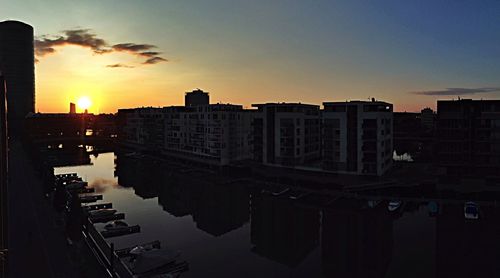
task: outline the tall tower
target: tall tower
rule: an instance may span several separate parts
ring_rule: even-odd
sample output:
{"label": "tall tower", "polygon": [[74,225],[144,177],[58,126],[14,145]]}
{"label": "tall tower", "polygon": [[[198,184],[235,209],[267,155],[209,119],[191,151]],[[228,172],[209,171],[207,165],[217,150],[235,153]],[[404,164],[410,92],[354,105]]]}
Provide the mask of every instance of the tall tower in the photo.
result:
{"label": "tall tower", "polygon": [[34,31],[32,26],[18,21],[4,21],[0,23],[0,70],[3,72],[7,86],[8,119],[9,123],[9,129],[15,133],[20,132],[23,127],[23,120],[28,113],[35,111],[35,84],[34,61]]}

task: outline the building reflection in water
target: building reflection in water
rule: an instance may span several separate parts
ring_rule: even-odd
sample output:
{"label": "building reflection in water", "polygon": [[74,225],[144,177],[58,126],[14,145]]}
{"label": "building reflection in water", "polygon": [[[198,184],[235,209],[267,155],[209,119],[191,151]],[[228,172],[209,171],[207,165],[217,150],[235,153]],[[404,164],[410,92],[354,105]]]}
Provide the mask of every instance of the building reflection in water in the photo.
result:
{"label": "building reflection in water", "polygon": [[316,248],[319,242],[319,237],[320,215],[317,209],[298,206],[292,202],[288,198],[276,197],[266,193],[262,193],[256,189],[251,196],[251,242],[253,246],[252,251],[262,256],[290,267],[294,267],[304,260],[311,251]]}
{"label": "building reflection in water", "polygon": [[187,173],[185,169],[181,169],[157,162],[132,156],[128,157],[121,155],[116,158],[116,173],[120,185],[134,188],[136,194],[144,199],[158,197],[158,201],[165,211],[177,217],[191,215],[197,228],[214,236],[220,236],[244,225],[249,219],[249,194],[245,186],[233,185],[222,185],[210,180],[209,174],[202,172],[191,171]]}
{"label": "building reflection in water", "polygon": [[363,208],[363,201],[340,199],[328,208],[323,209],[322,222],[322,262],[323,274],[327,277],[384,277],[392,257],[393,243],[393,216],[389,215],[388,211],[381,206],[373,209]]}
{"label": "building reflection in water", "polygon": [[133,187],[135,191],[135,194],[144,199],[154,198],[158,196],[158,188],[164,178],[163,175],[164,172],[159,168],[159,164],[150,160],[140,159],[125,155],[117,155],[115,161],[115,175],[118,179],[118,184],[124,187]]}
{"label": "building reflection in water", "polygon": [[499,208],[491,206],[485,206],[481,207],[480,216],[480,220],[464,220],[463,205],[448,205],[443,207],[437,218],[436,234],[437,234],[436,254],[437,266],[437,277],[441,278],[474,277],[500,277],[500,212]]}
{"label": "building reflection in water", "polygon": [[[158,204],[167,212],[176,217],[191,216],[196,228],[216,237],[221,236],[241,227],[251,219],[250,230],[250,251],[269,260],[288,267],[293,271],[320,245],[321,271],[324,277],[362,277],[372,278],[408,276],[409,267],[402,264],[411,263],[411,268],[424,268],[424,272],[436,277],[500,277],[500,210],[492,205],[481,205],[481,218],[477,220],[464,220],[463,204],[444,201],[439,203],[439,212],[433,214],[433,221],[422,221],[421,217],[428,218],[427,201],[405,202],[400,210],[389,213],[386,200],[375,207],[368,207],[367,200],[355,199],[338,199],[326,205],[308,206],[284,196],[276,196],[261,191],[256,182],[250,185],[225,183],[223,177],[202,170],[182,169],[143,159],[119,155],[116,159],[115,173],[121,186],[135,188],[135,194],[143,198],[158,197]],[[435,263],[435,268],[421,261],[426,258]],[[315,269],[301,269],[315,274]]]}

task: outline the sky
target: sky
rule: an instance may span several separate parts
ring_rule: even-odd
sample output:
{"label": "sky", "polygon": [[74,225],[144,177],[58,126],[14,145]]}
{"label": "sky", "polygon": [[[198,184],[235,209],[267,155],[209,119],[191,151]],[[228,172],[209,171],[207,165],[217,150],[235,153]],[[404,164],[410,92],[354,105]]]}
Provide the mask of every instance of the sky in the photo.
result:
{"label": "sky", "polygon": [[208,91],[212,102],[240,104],[249,107],[252,103],[275,102],[296,102],[318,104],[328,101],[367,100],[372,97],[393,103],[396,111],[418,111],[425,107],[435,108],[437,99],[454,99],[458,98],[489,99],[499,98],[500,89],[500,1],[494,0],[376,0],[317,0],[313,1],[293,0],[209,0],[1,0],[0,20],[19,20],[34,26],[37,46],[36,81],[36,110],[42,112],[67,112],[70,102],[85,96],[92,101],[91,112],[109,113],[121,108],[152,106],[182,105],[185,92],[198,88]]}

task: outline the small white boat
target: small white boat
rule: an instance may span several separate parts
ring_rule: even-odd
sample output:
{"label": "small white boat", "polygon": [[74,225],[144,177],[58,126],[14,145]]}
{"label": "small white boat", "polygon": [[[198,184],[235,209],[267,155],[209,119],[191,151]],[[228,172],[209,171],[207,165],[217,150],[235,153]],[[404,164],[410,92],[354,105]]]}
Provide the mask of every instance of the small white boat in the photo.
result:
{"label": "small white boat", "polygon": [[474,220],[480,219],[479,218],[479,209],[477,204],[473,202],[466,202],[464,206],[464,215],[465,219]]}
{"label": "small white boat", "polygon": [[129,226],[127,223],[121,220],[116,220],[112,222],[105,225],[104,228],[109,231],[112,230],[119,230]]}
{"label": "small white boat", "polygon": [[401,207],[402,202],[400,201],[390,201],[388,205],[388,210],[391,212],[393,212],[397,210]]}

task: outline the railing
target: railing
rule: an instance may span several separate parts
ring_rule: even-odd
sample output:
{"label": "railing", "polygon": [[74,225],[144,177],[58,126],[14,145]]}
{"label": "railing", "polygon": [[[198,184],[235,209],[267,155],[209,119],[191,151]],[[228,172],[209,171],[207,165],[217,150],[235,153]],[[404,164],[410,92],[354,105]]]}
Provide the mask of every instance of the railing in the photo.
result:
{"label": "railing", "polygon": [[83,231],[84,238],[87,244],[90,248],[94,254],[96,258],[106,269],[107,273],[109,277],[118,278],[130,278],[134,277],[133,273],[127,268],[115,252],[114,244],[109,245],[100,233],[99,233],[90,219],[86,218]]}

